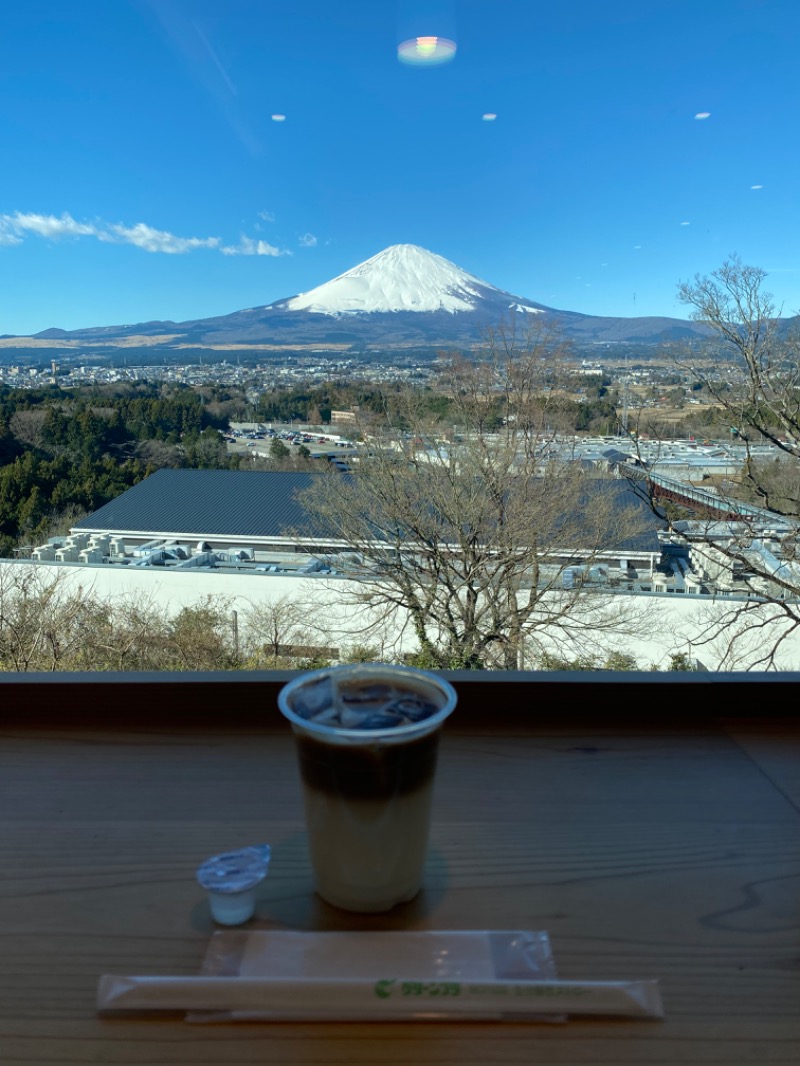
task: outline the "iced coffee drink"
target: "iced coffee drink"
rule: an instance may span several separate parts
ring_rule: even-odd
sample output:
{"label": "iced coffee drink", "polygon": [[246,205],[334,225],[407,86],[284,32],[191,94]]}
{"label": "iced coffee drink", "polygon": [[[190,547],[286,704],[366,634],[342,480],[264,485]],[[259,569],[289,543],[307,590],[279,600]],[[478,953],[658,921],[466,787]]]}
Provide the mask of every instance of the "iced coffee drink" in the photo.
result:
{"label": "iced coffee drink", "polygon": [[317,892],[330,903],[352,911],[379,912],[415,897],[420,888],[427,847],[431,803],[440,725],[455,707],[456,695],[449,683],[423,671],[377,664],[362,664],[334,668],[303,675],[286,686],[279,695],[280,709],[290,721],[295,735],[304,794],[311,859]]}

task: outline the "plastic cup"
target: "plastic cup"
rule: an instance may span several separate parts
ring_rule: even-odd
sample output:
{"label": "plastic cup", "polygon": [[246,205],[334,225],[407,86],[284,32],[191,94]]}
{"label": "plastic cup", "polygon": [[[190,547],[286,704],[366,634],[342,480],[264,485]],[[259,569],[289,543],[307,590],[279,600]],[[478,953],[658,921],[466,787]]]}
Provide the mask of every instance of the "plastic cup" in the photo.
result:
{"label": "plastic cup", "polygon": [[207,891],[212,916],[217,923],[225,925],[239,925],[249,920],[255,912],[256,889],[267,874],[271,851],[269,845],[258,845],[213,856],[204,862],[197,871],[197,881]]}
{"label": "plastic cup", "polygon": [[[406,667],[377,664],[358,664],[305,673],[280,690],[279,708],[291,724],[295,738],[303,787],[310,855],[317,893],[328,902],[343,909],[359,912],[382,912],[411,899],[420,891],[429,833],[430,813],[440,727],[455,706],[457,697],[451,685],[436,675]],[[347,728],[303,717],[304,699],[314,705],[327,677],[349,687],[389,684],[397,691],[424,698],[437,709],[418,722],[386,728]]]}

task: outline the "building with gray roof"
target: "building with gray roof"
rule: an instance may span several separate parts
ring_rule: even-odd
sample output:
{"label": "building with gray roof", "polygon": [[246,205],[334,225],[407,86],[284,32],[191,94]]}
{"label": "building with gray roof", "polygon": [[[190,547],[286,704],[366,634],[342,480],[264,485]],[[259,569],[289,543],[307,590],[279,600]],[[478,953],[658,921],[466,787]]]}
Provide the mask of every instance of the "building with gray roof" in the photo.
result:
{"label": "building with gray roof", "polygon": [[220,547],[243,542],[257,546],[292,550],[298,541],[314,542],[305,535],[311,522],[298,497],[321,474],[292,472],[173,469],[161,469],[76,524],[73,533],[117,536],[132,544],[156,539],[208,542]]}
{"label": "building with gray roof", "polygon": [[[72,533],[121,539],[129,546],[156,540],[207,543],[215,548],[247,545],[256,548],[287,551],[308,550],[338,551],[350,546],[321,530],[319,519],[312,519],[302,506],[301,495],[323,473],[176,469],[161,469],[73,526]],[[589,490],[610,495],[616,508],[634,507],[639,511],[642,529],[638,536],[623,541],[617,548],[657,551],[659,547],[656,531],[663,525],[625,481],[598,480]]]}

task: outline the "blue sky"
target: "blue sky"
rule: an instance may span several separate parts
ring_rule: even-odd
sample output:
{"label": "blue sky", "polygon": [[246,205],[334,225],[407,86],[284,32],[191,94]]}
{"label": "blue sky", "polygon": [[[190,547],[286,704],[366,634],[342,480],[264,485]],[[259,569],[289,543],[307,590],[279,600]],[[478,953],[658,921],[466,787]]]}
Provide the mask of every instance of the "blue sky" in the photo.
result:
{"label": "blue sky", "polygon": [[[560,308],[600,315],[685,314],[674,295],[678,281],[715,269],[731,252],[770,272],[768,286],[788,313],[800,310],[799,80],[800,6],[795,0],[582,0],[549,5],[537,0],[283,0],[32,0],[3,7],[0,96],[0,334],[224,314],[308,290],[393,243],[419,243],[507,291]],[[399,41],[422,34],[450,37],[458,47],[452,63],[427,68],[398,62]]]}

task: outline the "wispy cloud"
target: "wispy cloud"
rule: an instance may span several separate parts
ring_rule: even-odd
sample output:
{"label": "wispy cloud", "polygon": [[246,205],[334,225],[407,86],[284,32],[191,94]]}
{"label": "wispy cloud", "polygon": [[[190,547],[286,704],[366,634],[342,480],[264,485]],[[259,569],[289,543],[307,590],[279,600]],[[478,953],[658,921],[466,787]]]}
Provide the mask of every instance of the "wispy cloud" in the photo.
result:
{"label": "wispy cloud", "polygon": [[310,233],[305,233],[299,237],[299,243],[301,247],[315,247],[318,243],[318,238],[314,235]]}
{"label": "wispy cloud", "polygon": [[54,239],[89,235],[98,236],[98,229],[94,224],[78,222],[67,213],[63,213],[60,217],[31,213],[14,212],[16,213],[0,215],[0,232],[15,235],[21,238],[30,233],[41,237]]}
{"label": "wispy cloud", "polygon": [[97,234],[99,239],[108,242],[129,243],[151,253],[182,254],[201,248],[217,249],[221,243],[219,237],[199,238],[183,238],[168,232],[159,230],[144,223],[138,223],[130,227],[119,224],[109,225],[106,231]]}
{"label": "wispy cloud", "polygon": [[263,240],[257,240],[242,235],[238,245],[232,246],[224,246],[219,250],[225,255],[267,256],[274,257],[292,254],[290,250],[276,247]]}
{"label": "wispy cloud", "polygon": [[265,241],[242,236],[237,245],[224,245],[221,237],[186,237],[156,228],[144,222],[128,225],[97,220],[93,222],[78,221],[66,212],[59,216],[19,212],[0,214],[0,246],[20,245],[28,236],[54,240],[90,237],[107,244],[129,244],[151,253],[180,255],[203,249],[221,252],[225,255],[279,256],[292,254],[289,250],[276,247]]}
{"label": "wispy cloud", "polygon": [[272,223],[276,221],[276,216],[271,212],[267,210],[262,210],[257,212],[258,218],[268,223]]}

